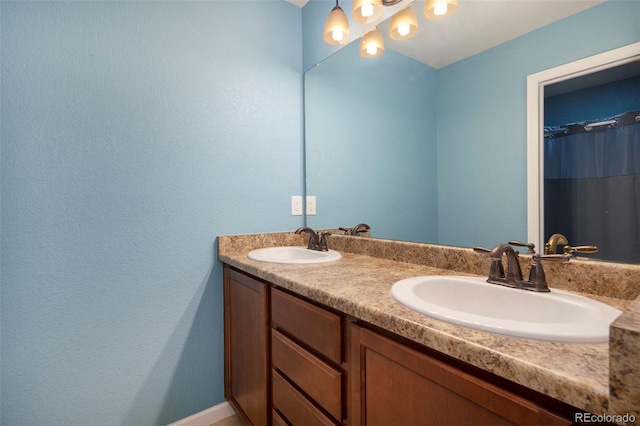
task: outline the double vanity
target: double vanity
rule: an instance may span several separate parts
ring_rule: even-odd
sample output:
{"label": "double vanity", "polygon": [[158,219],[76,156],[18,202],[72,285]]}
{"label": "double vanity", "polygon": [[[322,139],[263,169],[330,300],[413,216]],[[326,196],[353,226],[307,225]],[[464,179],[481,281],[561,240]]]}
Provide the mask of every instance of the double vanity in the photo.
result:
{"label": "double vanity", "polygon": [[[583,261],[544,264],[551,293],[539,294],[485,283],[492,260],[470,249],[334,235],[329,238],[329,251],[306,250],[307,236],[286,233],[218,237],[218,257],[224,265],[225,307],[225,394],[240,417],[249,424],[430,424],[510,424],[570,424],[589,415],[610,415],[605,420],[622,423],[632,416],[640,420],[640,267]],[[486,323],[482,306],[492,311],[490,317],[502,317],[502,322]],[[523,270],[528,270],[527,256],[520,256]],[[561,304],[550,309],[547,302]]]}

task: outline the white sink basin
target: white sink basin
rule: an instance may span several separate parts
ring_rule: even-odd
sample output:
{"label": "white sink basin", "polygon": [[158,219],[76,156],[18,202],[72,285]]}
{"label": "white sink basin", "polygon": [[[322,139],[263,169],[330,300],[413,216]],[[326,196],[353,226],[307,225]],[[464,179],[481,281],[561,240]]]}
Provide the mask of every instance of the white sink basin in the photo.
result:
{"label": "white sink basin", "polygon": [[342,257],[340,253],[334,250],[322,251],[309,250],[304,246],[283,246],[279,247],[271,247],[254,250],[247,254],[250,259],[264,262],[294,264],[309,264],[329,262],[338,260]]}
{"label": "white sink basin", "polygon": [[504,287],[486,282],[486,278],[478,277],[444,276],[422,276],[402,280],[395,283],[391,290],[392,295],[398,302],[415,311],[441,320],[475,329],[513,336],[550,341],[592,343],[609,341],[609,325],[620,315],[621,311],[602,303],[564,291],[552,289],[551,293],[540,293]]}

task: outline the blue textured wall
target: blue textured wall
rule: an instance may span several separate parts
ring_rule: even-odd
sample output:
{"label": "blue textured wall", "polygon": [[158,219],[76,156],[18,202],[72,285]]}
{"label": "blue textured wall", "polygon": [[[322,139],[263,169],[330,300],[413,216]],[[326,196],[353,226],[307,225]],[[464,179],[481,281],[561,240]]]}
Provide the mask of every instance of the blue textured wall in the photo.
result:
{"label": "blue textured wall", "polygon": [[216,235],[296,229],[303,219],[290,216],[290,195],[303,193],[301,9],[283,1],[147,2],[0,2],[2,24],[1,67],[1,189],[3,210],[1,219],[2,425],[165,424],[223,402],[222,280],[215,250]]}

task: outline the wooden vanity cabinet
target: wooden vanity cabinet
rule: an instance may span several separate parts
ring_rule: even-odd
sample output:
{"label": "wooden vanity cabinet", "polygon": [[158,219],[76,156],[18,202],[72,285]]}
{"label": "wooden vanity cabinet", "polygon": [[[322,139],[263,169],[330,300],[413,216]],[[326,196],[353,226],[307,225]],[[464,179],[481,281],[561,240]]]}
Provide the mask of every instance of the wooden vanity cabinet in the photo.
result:
{"label": "wooden vanity cabinet", "polygon": [[223,274],[224,285],[225,379],[225,396],[236,412],[246,424],[259,426],[271,424],[271,417],[269,390],[270,377],[269,312],[269,288],[268,284],[231,268],[225,266]]}
{"label": "wooden vanity cabinet", "polygon": [[544,426],[571,425],[572,407],[421,346],[337,312],[310,302],[229,267],[224,267],[225,329],[225,396],[246,425],[307,426],[348,425],[352,426],[429,425],[441,426],[476,425],[498,426],[503,425]]}
{"label": "wooden vanity cabinet", "polygon": [[573,422],[567,418],[552,413],[532,401],[470,374],[431,356],[366,328],[350,323],[353,381],[351,385],[352,403],[352,425],[382,426],[410,424],[414,425],[455,426],[459,425],[492,426],[510,425],[539,426],[569,425]]}
{"label": "wooden vanity cabinet", "polygon": [[342,368],[343,340],[342,316],[272,287],[271,300],[272,390],[273,412],[290,424],[307,426],[341,424],[345,417],[343,398],[343,390],[345,386],[345,375]]}

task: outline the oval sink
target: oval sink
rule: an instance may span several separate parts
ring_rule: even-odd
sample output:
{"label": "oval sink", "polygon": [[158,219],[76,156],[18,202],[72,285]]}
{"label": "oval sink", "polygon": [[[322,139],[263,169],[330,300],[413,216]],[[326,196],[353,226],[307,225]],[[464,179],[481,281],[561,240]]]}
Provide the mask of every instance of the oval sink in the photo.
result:
{"label": "oval sink", "polygon": [[560,290],[553,290],[549,293],[539,293],[487,283],[486,278],[478,277],[446,276],[422,276],[402,280],[395,283],[391,290],[392,295],[398,302],[415,311],[437,319],[475,329],[519,337],[560,342],[588,343],[609,342],[609,325],[620,315],[621,311],[603,303],[584,297]]}
{"label": "oval sink", "polygon": [[310,250],[303,246],[283,246],[279,247],[271,247],[254,250],[248,253],[248,257],[253,260],[264,262],[294,264],[309,264],[335,261],[341,259],[341,254],[335,250],[321,251]]}

